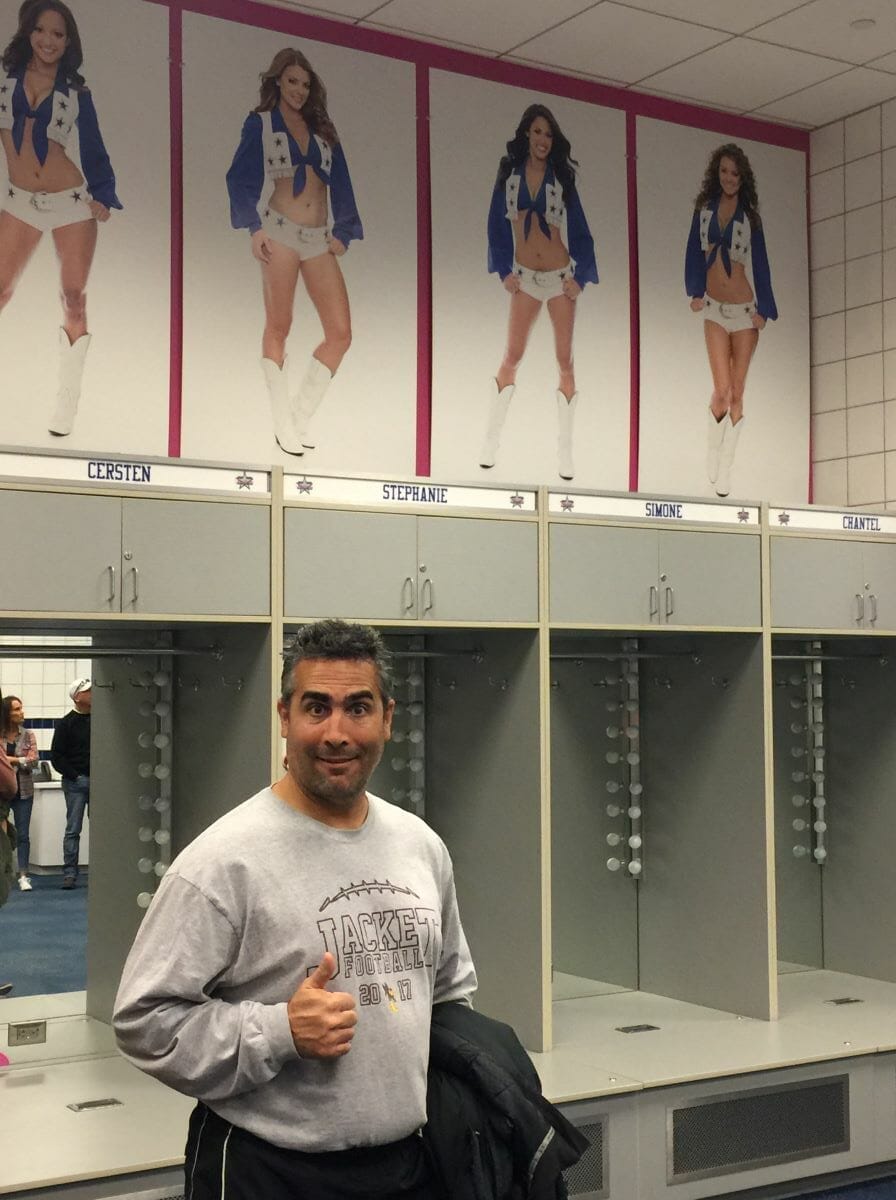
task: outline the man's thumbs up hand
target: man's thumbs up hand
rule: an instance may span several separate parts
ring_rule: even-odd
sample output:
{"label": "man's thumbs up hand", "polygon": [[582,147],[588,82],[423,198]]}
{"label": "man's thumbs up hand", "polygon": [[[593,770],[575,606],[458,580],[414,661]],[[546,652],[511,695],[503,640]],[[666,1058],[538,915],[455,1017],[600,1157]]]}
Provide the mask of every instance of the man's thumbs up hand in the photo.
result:
{"label": "man's thumbs up hand", "polygon": [[336,1058],[349,1052],[357,1019],[355,998],[347,993],[327,990],[327,985],[336,973],[336,960],[330,952],[326,952],[320,962],[301,984],[288,1002],[288,1015],[293,1039],[299,1054],[307,1058]]}

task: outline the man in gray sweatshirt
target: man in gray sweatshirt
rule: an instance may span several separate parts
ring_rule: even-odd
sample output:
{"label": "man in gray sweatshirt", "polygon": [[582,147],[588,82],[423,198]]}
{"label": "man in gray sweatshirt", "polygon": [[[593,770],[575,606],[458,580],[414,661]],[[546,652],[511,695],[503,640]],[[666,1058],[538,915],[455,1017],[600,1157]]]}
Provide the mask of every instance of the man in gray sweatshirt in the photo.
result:
{"label": "man in gray sweatshirt", "polygon": [[469,1001],[477,981],[457,910],[451,862],[444,844],[421,820],[364,790],[390,736],[393,709],[387,650],[373,629],[324,620],[301,629],[285,658],[278,711],[286,748],[286,775],[215,822],[174,860],[153,899],[124,968],[113,1019],[121,1051],[142,1070],[200,1101],[191,1118],[185,1165],[188,1200],[430,1200],[433,1196],[417,1133],[424,1123],[430,1018],[433,1002]]}

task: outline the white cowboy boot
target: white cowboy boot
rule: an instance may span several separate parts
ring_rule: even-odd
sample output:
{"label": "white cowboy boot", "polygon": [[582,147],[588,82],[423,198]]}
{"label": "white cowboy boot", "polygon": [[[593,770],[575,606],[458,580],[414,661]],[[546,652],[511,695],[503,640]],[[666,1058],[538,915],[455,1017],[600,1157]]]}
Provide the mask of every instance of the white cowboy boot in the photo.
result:
{"label": "white cowboy boot", "polygon": [[312,356],[294,401],[294,422],[301,445],[308,449],[313,449],[316,443],[312,435],[308,433],[309,422],[322,401],[333,376],[332,372],[321,362]]}
{"label": "white cowboy boot", "polygon": [[515,385],[510,384],[499,390],[496,379],[492,379],[489,384],[490,396],[486,430],[479,458],[479,465],[484,468],[492,468],[495,464],[501,434],[511,400],[515,391]]}
{"label": "white cowboy boot", "polygon": [[556,394],[559,426],[558,443],[559,476],[565,480],[571,480],[574,475],[574,469],[572,453],[572,437],[574,417],[578,398],[577,392],[568,400],[563,392],[558,390]]}
{"label": "white cowboy boot", "polygon": [[722,423],[726,428],[719,455],[718,473],[715,483],[716,494],[721,497],[725,497],[730,493],[731,473],[738,441],[745,418],[743,417],[734,425],[727,413]]}
{"label": "white cowboy boot", "polygon": [[289,454],[300,456],[304,453],[299,434],[295,427],[288,395],[288,358],[285,357],[281,368],[274,361],[267,358],[262,358],[261,364],[268,390],[272,413],[275,439],[282,449]]}
{"label": "white cowboy boot", "polygon": [[48,426],[49,432],[56,436],[67,436],[72,432],[81,390],[81,385],[85,361],[92,335],[86,333],[71,344],[64,328],[59,329],[59,382],[55,408]]}
{"label": "white cowboy boot", "polygon": [[730,426],[730,422],[727,418],[727,414],[718,420],[709,406],[708,413],[706,466],[707,475],[710,482],[715,483],[718,478],[720,453],[727,430]]}

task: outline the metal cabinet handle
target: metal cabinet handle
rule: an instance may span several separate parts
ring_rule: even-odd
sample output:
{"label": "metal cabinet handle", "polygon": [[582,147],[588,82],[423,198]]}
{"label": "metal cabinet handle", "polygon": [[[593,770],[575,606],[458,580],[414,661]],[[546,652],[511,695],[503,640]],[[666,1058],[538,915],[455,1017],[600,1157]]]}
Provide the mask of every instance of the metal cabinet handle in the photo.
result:
{"label": "metal cabinet handle", "polygon": [[670,586],[665,587],[665,615],[667,619],[673,615],[674,611],[674,588]]}
{"label": "metal cabinet handle", "polygon": [[425,614],[433,609],[434,603],[434,589],[432,579],[428,576],[424,581],[422,586],[421,593],[423,604],[422,612]]}
{"label": "metal cabinet handle", "polygon": [[649,590],[649,620],[658,615],[659,609],[659,604],[658,589],[656,585],[650,585]]}
{"label": "metal cabinet handle", "polygon": [[877,601],[876,595],[872,593],[869,597],[871,612],[869,620],[872,624],[876,621],[878,616]]}
{"label": "metal cabinet handle", "polygon": [[135,566],[131,568],[133,584],[133,593],[131,603],[136,604],[139,598],[139,573],[138,568]]}
{"label": "metal cabinet handle", "polygon": [[415,592],[414,581],[411,576],[406,577],[402,586],[402,608],[403,612],[408,612],[412,610],[415,604]]}
{"label": "metal cabinet handle", "polygon": [[855,598],[857,602],[857,608],[856,621],[859,625],[864,621],[864,596],[860,593],[856,593]]}
{"label": "metal cabinet handle", "polygon": [[114,566],[110,564],[107,568],[109,575],[109,579],[110,591],[106,601],[111,604],[116,599],[116,570]]}

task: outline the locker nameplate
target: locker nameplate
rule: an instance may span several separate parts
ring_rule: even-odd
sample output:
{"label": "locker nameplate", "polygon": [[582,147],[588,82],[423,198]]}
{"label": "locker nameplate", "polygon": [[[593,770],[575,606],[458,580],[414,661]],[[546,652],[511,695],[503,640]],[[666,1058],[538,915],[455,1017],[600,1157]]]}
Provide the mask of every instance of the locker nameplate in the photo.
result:
{"label": "locker nameplate", "polygon": [[591,517],[621,517],[628,520],[670,524],[692,522],[720,525],[759,526],[760,512],[759,506],[682,500],[659,497],[642,497],[638,498],[550,492],[549,497],[549,512],[553,515]]}
{"label": "locker nameplate", "polygon": [[270,476],[268,472],[236,467],[192,466],[154,460],[96,456],[91,458],[7,453],[0,452],[0,479],[72,482],[87,485],[194,491],[235,492],[263,496],[270,495]]}
{"label": "locker nameplate", "polygon": [[812,510],[771,508],[769,512],[769,524],[772,529],[796,529],[833,531],[850,534],[864,535],[871,534],[892,535],[896,534],[896,517],[879,513],[846,512],[829,510]]}
{"label": "locker nameplate", "polygon": [[424,480],[418,481],[359,479],[287,474],[284,478],[284,496],[288,500],[316,503],[341,503],[373,507],[438,509],[455,508],[509,512],[534,513],[536,509],[536,494],[534,490],[510,488],[486,488],[457,486]]}

